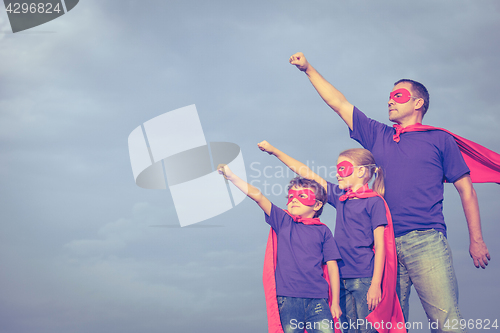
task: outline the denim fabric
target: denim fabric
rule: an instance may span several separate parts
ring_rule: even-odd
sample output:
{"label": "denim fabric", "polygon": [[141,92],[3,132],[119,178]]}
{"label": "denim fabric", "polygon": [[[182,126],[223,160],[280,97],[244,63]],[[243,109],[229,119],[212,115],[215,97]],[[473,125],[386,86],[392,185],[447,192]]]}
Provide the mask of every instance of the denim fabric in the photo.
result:
{"label": "denim fabric", "polygon": [[277,296],[278,305],[281,322],[284,332],[285,333],[303,333],[305,328],[308,333],[333,333],[334,329],[333,318],[326,299],[289,297],[285,296]]}
{"label": "denim fabric", "polygon": [[405,320],[408,321],[410,289],[413,284],[429,320],[438,329],[431,329],[431,332],[466,332],[459,327],[453,330],[453,323],[462,319],[458,306],[458,285],[453,267],[451,250],[443,233],[432,229],[421,231],[413,231],[405,235],[395,238],[398,257],[398,270],[397,293],[400,300]]}
{"label": "denim fabric", "polygon": [[369,330],[370,326],[366,327],[366,317],[371,311],[368,310],[367,299],[367,293],[370,286],[372,278],[368,277],[369,278],[357,278],[341,279],[340,284],[340,305],[342,312],[341,318],[340,318],[343,330],[344,333],[360,333],[377,332],[374,330]]}

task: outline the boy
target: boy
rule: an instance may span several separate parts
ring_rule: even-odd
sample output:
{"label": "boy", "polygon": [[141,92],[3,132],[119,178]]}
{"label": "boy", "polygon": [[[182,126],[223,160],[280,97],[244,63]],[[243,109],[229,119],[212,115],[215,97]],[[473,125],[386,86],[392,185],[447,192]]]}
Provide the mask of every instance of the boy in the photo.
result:
{"label": "boy", "polygon": [[[287,211],[281,209],[272,204],[258,189],[242,180],[231,172],[227,165],[218,165],[218,171],[259,205],[266,215],[266,222],[272,227],[271,238],[277,239],[275,270],[275,279],[276,293],[271,299],[266,294],[270,332],[283,331],[288,333],[297,332],[304,332],[305,328],[310,333],[322,332],[326,333],[334,332],[334,324],[333,317],[339,318],[341,314],[339,303],[339,275],[337,261],[341,259],[338,249],[330,229],[318,220],[326,200],[326,194],[324,188],[313,180],[309,180],[297,177],[290,182],[288,196]],[[277,302],[281,327],[273,322],[273,303]],[[325,281],[325,275],[322,266],[326,262],[329,281]],[[332,306],[328,307],[329,287],[330,282]]]}

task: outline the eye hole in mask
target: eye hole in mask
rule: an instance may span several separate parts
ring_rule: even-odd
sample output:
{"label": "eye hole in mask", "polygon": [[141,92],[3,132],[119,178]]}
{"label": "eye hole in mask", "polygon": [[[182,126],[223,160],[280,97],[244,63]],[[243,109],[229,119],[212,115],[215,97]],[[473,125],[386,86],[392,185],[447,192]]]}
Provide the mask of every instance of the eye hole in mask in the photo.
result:
{"label": "eye hole in mask", "polygon": [[407,103],[412,97],[410,91],[404,88],[402,88],[391,92],[390,95],[390,101],[391,99],[393,100],[397,103],[402,104]]}
{"label": "eye hole in mask", "polygon": [[337,172],[342,178],[350,176],[353,172],[354,171],[354,167],[353,164],[347,161],[342,161],[341,163],[337,164]]}
{"label": "eye hole in mask", "polygon": [[288,200],[287,205],[295,198],[297,198],[303,205],[310,206],[314,205],[316,201],[316,197],[314,192],[310,189],[304,189],[296,190],[290,189],[288,193]]}

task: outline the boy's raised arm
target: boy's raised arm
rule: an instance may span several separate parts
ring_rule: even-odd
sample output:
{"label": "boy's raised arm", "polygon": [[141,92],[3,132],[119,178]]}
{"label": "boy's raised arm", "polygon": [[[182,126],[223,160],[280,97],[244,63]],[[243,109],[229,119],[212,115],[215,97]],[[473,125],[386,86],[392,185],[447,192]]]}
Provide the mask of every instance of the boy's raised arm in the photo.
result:
{"label": "boy's raised arm", "polygon": [[353,105],[347,101],[344,95],[325,79],[309,64],[302,52],[298,52],[290,57],[289,62],[300,70],[305,72],[311,82],[323,100],[341,117],[351,130],[353,129]]}
{"label": "boy's raised arm", "polygon": [[263,211],[269,216],[271,212],[272,203],[260,192],[260,190],[244,181],[232,172],[227,165],[221,164],[217,168],[218,172],[223,175],[226,179],[230,181],[243,192],[249,197],[256,202]]}
{"label": "boy's raised arm", "polygon": [[275,156],[294,172],[300,176],[307,179],[314,180],[324,187],[327,192],[327,182],[321,177],[313,172],[308,166],[284,153],[270,144],[266,141],[263,141],[258,144],[259,149],[271,155]]}

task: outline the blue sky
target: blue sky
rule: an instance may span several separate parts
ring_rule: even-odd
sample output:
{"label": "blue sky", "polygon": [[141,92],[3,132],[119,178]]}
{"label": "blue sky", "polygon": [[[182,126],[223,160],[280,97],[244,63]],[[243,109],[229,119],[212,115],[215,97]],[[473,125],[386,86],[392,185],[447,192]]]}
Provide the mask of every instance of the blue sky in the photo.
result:
{"label": "blue sky", "polygon": [[[12,34],[5,11],[0,11],[0,263],[0,332],[9,332],[213,332],[266,332],[266,314],[261,279],[263,256],[268,229],[260,209],[248,199],[230,211],[188,228],[180,228],[169,190],[145,190],[135,185],[128,155],[127,137],[135,127],[165,112],[196,103],[206,140],[232,142],[240,145],[250,181],[282,188],[290,179],[278,175],[282,167],[277,160],[259,151],[256,144],[264,139],[298,159],[316,166],[332,167],[340,151],[359,145],[350,139],[345,124],[322,101],[303,74],[287,62],[290,55],[299,51],[356,106],[373,118],[387,123],[387,98],[394,82],[401,78],[412,78],[425,84],[431,93],[431,104],[424,123],[446,128],[500,153],[498,100],[500,5],[493,0],[479,2],[459,1],[274,1],[178,1],[82,0],[70,13],[39,27]],[[475,185],[480,201],[484,237],[493,260],[486,270],[475,269],[468,253],[468,232],[458,196],[452,185],[446,185],[444,211],[460,289],[460,305],[464,319],[498,319],[500,245],[497,240],[500,188],[494,184]],[[410,321],[427,322],[413,290]],[[335,212],[331,207],[324,212],[323,221],[333,228]],[[284,208],[284,194],[269,192],[269,199]],[[275,173],[262,174],[267,165]]]}

